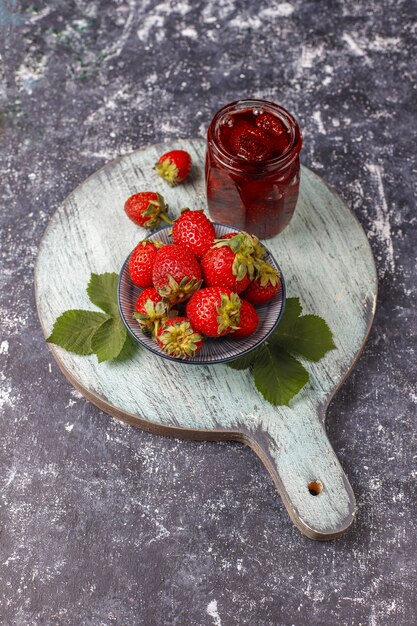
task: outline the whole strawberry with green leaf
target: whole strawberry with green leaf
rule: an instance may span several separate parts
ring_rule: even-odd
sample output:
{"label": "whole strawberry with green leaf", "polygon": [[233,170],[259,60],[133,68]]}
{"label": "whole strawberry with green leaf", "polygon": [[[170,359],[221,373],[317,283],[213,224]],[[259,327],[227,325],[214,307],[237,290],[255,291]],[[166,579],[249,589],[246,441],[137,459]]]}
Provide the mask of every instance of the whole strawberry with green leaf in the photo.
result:
{"label": "whole strawberry with green leaf", "polygon": [[155,169],[159,176],[160,176],[171,185],[176,185],[182,182],[188,175],[190,171],[192,163],[189,153],[183,150],[172,150],[162,155],[155,165]]}
{"label": "whole strawberry with green leaf", "polygon": [[269,263],[261,259],[257,264],[257,276],[250,284],[247,289],[243,292],[242,297],[252,303],[253,305],[258,306],[265,304],[271,300],[281,289],[280,273]]}
{"label": "whole strawberry with green leaf", "polygon": [[201,287],[202,279],[201,268],[195,255],[189,250],[174,244],[167,244],[157,252],[153,268],[152,276],[154,287],[163,298],[167,300],[172,304],[180,303],[189,299],[193,293]]}
{"label": "whole strawberry with green leaf", "polygon": [[160,224],[162,220],[170,224],[172,223],[167,217],[167,208],[162,195],[156,192],[139,192],[129,197],[125,204],[125,211],[129,218],[136,224],[143,227],[151,229],[157,228]]}
{"label": "whole strawberry with green leaf", "polygon": [[195,356],[201,349],[204,341],[202,335],[196,332],[191,325],[190,320],[186,317],[175,317],[165,321],[157,333],[157,341],[162,350],[167,354],[175,358],[185,359]]}
{"label": "whole strawberry with green leaf", "polygon": [[219,337],[238,329],[240,318],[241,301],[238,295],[227,288],[221,287],[207,287],[199,290],[195,292],[187,304],[186,311],[188,317],[194,330],[210,337]]}
{"label": "whole strawberry with green leaf", "polygon": [[183,209],[181,215],[174,222],[172,229],[172,237],[174,244],[183,246],[190,250],[199,258],[200,258],[207,252],[214,242],[215,238],[215,230],[212,222],[206,216],[202,210],[195,210]]}
{"label": "whole strawberry with green leaf", "polygon": [[171,311],[168,303],[164,301],[158,292],[153,287],[144,289],[137,300],[133,316],[138,322],[144,335],[156,336],[160,327],[170,316],[173,317],[178,313],[175,311]]}
{"label": "whole strawberry with green leaf", "polygon": [[203,257],[201,261],[201,265],[205,283],[208,286],[216,286],[227,287],[236,293],[240,293],[244,291],[255,277],[256,265],[256,246],[254,241],[251,236],[246,233],[240,233],[217,240]]}

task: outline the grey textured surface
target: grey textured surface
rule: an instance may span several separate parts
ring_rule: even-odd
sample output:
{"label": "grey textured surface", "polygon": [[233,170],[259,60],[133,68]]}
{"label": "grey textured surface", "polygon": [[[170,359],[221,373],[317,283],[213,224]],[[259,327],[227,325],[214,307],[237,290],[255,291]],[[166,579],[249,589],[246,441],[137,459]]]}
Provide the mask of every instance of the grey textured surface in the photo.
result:
{"label": "grey textured surface", "polygon": [[[1,292],[0,557],[0,617],[3,624],[232,626],[237,625],[363,625],[414,624],[416,611],[416,402],[416,224],[413,183],[415,93],[412,71],[415,66],[415,5],[412,1],[356,2],[212,2],[72,2],[16,3],[0,1],[1,204],[2,288]],[[375,326],[361,361],[328,412],[328,433],[358,497],[359,509],[356,522],[343,537],[327,545],[306,540],[292,525],[267,474],[253,453],[238,444],[185,443],[151,436],[111,420],[72,390],[49,356],[36,317],[32,283],[37,247],[50,215],[70,190],[110,158],[139,146],[168,138],[202,135],[215,110],[224,103],[247,94],[276,100],[297,114],[304,130],[303,161],[332,183],[355,210],[369,236],[379,267],[380,297]]]}

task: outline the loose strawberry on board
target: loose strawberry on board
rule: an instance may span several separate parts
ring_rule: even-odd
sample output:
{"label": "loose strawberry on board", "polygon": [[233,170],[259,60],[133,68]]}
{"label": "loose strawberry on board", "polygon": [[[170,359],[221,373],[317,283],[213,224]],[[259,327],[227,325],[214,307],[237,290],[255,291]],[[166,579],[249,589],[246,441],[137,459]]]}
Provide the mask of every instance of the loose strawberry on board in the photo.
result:
{"label": "loose strawberry on board", "polygon": [[257,270],[259,275],[255,279],[242,294],[241,296],[256,306],[262,305],[268,302],[280,291],[281,283],[279,272],[266,261],[259,261]]}
{"label": "loose strawberry on board", "polygon": [[132,252],[130,257],[128,266],[130,275],[133,283],[137,286],[145,288],[153,286],[152,273],[157,251],[165,244],[159,241],[154,241],[142,240],[135,248]]}
{"label": "loose strawberry on board", "polygon": [[175,311],[171,311],[168,303],[163,300],[163,299],[154,288],[145,288],[137,300],[133,316],[138,322],[143,332],[148,335],[155,336],[161,326],[170,316],[174,316],[178,313]]}
{"label": "loose strawberry on board", "polygon": [[238,295],[227,288],[219,287],[211,287],[198,290],[191,298],[187,304],[186,311],[188,317],[194,330],[210,337],[219,337],[225,335],[238,328],[239,324],[240,316],[241,301]]}
{"label": "loose strawberry on board", "polygon": [[239,339],[245,338],[253,334],[258,327],[259,321],[258,315],[253,305],[249,302],[241,298],[240,319],[239,324],[239,328],[235,330],[230,333],[230,337],[234,338]]}
{"label": "loose strawberry on board", "polygon": [[254,241],[247,233],[240,233],[231,237],[226,237],[215,241],[214,244],[202,258],[201,265],[205,282],[207,286],[218,286],[227,287],[236,293],[241,293],[247,288],[255,275],[256,261]]}
{"label": "loose strawberry on board", "polygon": [[194,356],[201,350],[203,343],[203,338],[200,333],[195,332],[188,317],[175,317],[166,321],[159,330],[157,336],[157,341],[162,350],[169,355],[175,358],[186,359]]}
{"label": "loose strawberry on board", "polygon": [[184,246],[193,252],[197,257],[201,257],[206,253],[213,243],[215,239],[215,232],[213,224],[206,216],[202,210],[195,210],[183,209],[182,213],[174,222],[172,230],[172,237],[174,244],[180,245]]}
{"label": "loose strawberry on board", "polygon": [[197,259],[193,253],[189,250],[174,244],[167,244],[157,252],[152,275],[154,286],[160,295],[172,304],[180,303],[190,298],[193,293],[201,287],[202,281],[201,269]]}
{"label": "loose strawberry on board", "polygon": [[170,224],[172,223],[167,217],[167,208],[162,195],[156,192],[139,192],[129,197],[125,204],[125,211],[129,218],[136,224],[143,227],[153,229],[159,226],[162,220]]}
{"label": "loose strawberry on board", "polygon": [[161,156],[157,163],[155,165],[155,169],[158,174],[171,185],[175,185],[180,183],[188,176],[192,164],[190,155],[185,150],[173,150]]}

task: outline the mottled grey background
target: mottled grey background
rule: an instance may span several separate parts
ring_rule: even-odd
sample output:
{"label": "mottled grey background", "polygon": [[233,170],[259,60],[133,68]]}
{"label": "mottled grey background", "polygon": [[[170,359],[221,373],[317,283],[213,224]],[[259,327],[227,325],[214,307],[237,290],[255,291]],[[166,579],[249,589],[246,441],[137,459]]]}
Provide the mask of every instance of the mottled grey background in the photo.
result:
{"label": "mottled grey background", "polygon": [[[415,40],[416,4],[410,0],[260,2],[253,0],[162,1],[61,0],[29,3],[0,0],[1,291],[0,558],[0,622],[5,625],[122,626],[407,625],[416,624],[417,478],[416,417],[416,218],[413,188],[416,119]],[[251,451],[238,444],[189,443],[152,436],[116,422],[83,399],[64,379],[47,350],[36,317],[33,289],[33,268],[40,239],[53,210],[75,186],[111,158],[146,144],[176,137],[203,136],[213,114],[223,103],[244,96],[267,97],[297,113],[304,131],[303,161],[335,186],[354,209],[369,236],[379,268],[380,296],[375,325],[360,363],[328,411],[328,434],[352,483],[360,505],[356,522],[344,536],[326,545],[305,539],[293,526],[266,471]]]}

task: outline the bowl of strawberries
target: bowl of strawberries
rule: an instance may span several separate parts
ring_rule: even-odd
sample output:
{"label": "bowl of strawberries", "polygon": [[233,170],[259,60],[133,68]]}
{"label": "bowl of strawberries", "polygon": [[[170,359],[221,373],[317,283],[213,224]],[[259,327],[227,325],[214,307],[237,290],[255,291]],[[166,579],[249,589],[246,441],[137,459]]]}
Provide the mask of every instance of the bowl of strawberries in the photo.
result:
{"label": "bowl of strawberries", "polygon": [[202,211],[185,209],[172,225],[154,232],[138,243],[125,261],[119,274],[118,301],[121,318],[132,338],[145,348],[165,359],[200,365],[222,363],[238,359],[255,349],[269,337],[279,324],[285,305],[285,282],[278,264],[257,237],[230,226],[211,222]]}

